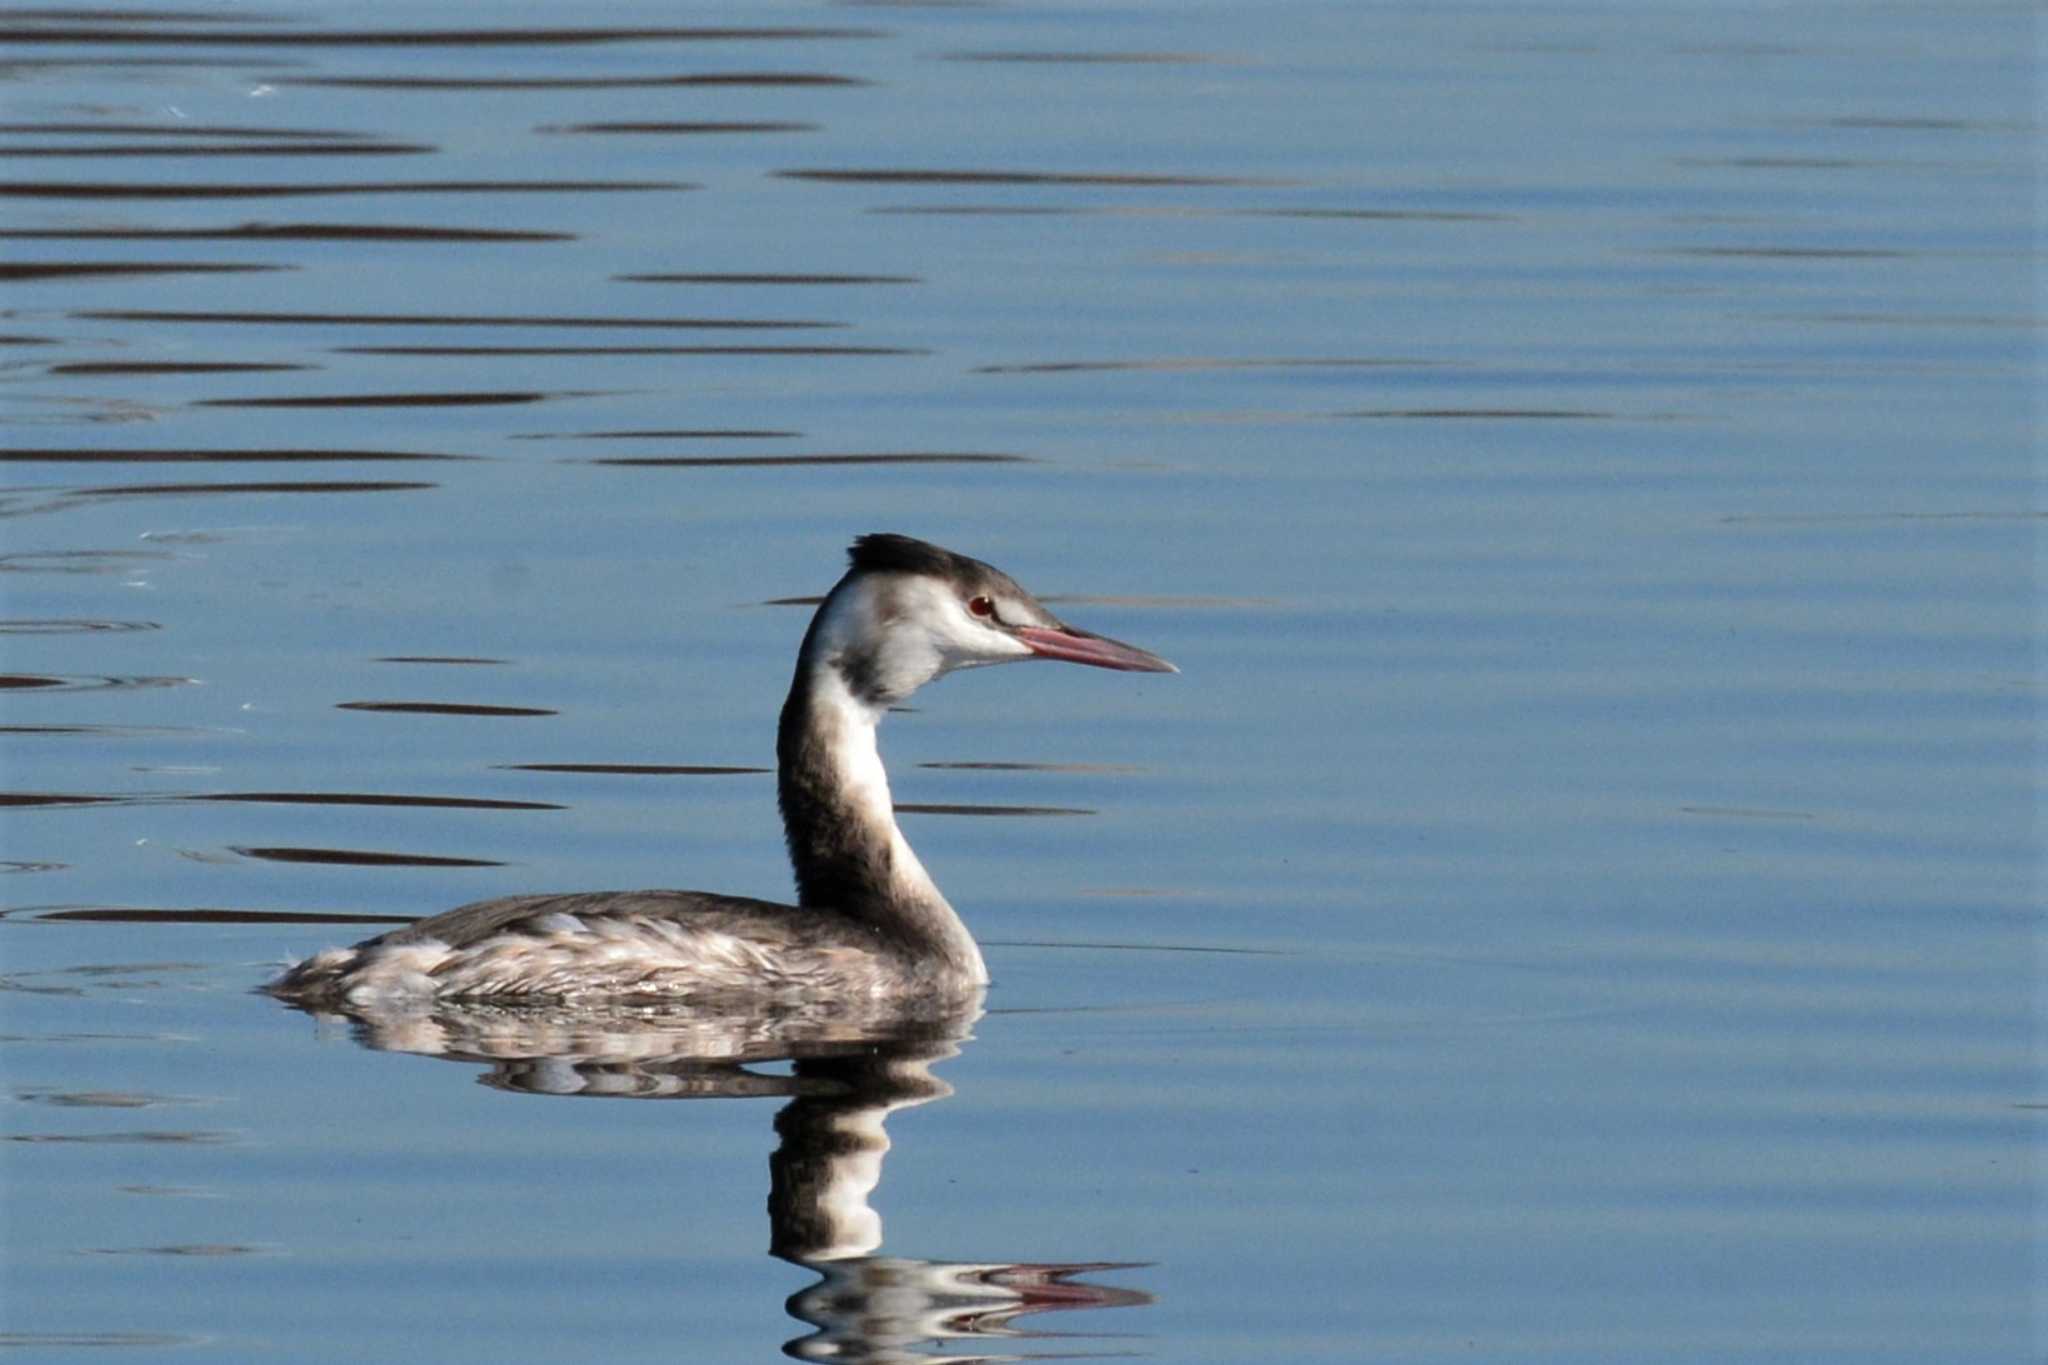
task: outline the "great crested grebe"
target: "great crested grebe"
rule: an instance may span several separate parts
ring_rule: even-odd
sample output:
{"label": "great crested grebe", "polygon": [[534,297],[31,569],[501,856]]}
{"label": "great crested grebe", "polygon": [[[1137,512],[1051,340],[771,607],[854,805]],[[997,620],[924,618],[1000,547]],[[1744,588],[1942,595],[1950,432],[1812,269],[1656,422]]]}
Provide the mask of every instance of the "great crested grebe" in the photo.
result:
{"label": "great crested grebe", "polygon": [[795,906],[712,893],[668,890],[528,895],[472,903],[345,949],[327,949],[297,964],[265,989],[306,1005],[371,1006],[442,1000],[503,1001],[631,997],[771,1006],[957,996],[979,990],[989,978],[975,939],[925,871],[897,826],[876,732],[884,713],[926,683],[956,669],[1045,658],[1129,671],[1175,672],[1175,666],[1149,652],[1063,624],[1007,575],[985,563],[900,534],[870,534],[852,544],[849,569],[820,605],[803,640],[777,735],[779,802],[798,893]]}

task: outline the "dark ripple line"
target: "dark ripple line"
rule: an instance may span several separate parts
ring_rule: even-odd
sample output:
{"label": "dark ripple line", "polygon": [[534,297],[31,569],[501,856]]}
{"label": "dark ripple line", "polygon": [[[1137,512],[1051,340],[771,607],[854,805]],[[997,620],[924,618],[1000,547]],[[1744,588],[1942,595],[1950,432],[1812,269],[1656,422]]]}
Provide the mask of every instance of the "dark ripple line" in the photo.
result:
{"label": "dark ripple line", "polygon": [[0,572],[30,572],[80,574],[106,574],[125,571],[134,565],[170,562],[178,556],[164,551],[110,550],[50,550],[46,551],[26,551],[0,555]]}
{"label": "dark ripple line", "polygon": [[[192,362],[69,362],[47,366],[45,373],[77,377],[112,376],[158,376],[298,372],[318,368],[311,365],[276,363]],[[8,452],[0,452],[0,458],[9,458]]]}
{"label": "dark ripple line", "polygon": [[983,217],[1051,217],[1081,216],[1114,211],[1065,206],[1017,204],[1013,205],[922,205],[880,206],[869,208],[866,212],[877,215]]}
{"label": "dark ripple line", "polygon": [[262,481],[258,482],[218,482],[118,485],[71,490],[74,497],[157,496],[196,494],[301,494],[421,491],[440,487],[436,483],[411,481]]}
{"label": "dark ripple line", "polygon": [[133,907],[86,907],[35,912],[30,916],[37,921],[122,923],[193,923],[302,924],[400,924],[413,922],[415,917],[327,912],[253,911],[204,908],[174,909],[148,909]]}
{"label": "dark ripple line", "polygon": [[720,285],[906,285],[923,283],[922,278],[914,276],[850,274],[698,273],[641,273],[613,275],[615,281],[662,283]]}
{"label": "dark ripple line", "polygon": [[383,851],[291,846],[234,846],[229,850],[241,856],[260,860],[290,863],[374,867],[493,867],[506,865],[502,861],[438,855],[397,853]]}
{"label": "dark ripple line", "polygon": [[280,85],[389,90],[571,90],[741,86],[764,87],[864,87],[872,83],[863,79],[820,73],[755,72],[751,73],[711,73],[637,77],[425,77],[377,76],[345,77],[330,76],[282,77],[273,82]]}
{"label": "dark ripple line", "polygon": [[224,274],[282,272],[295,271],[300,268],[292,265],[173,262],[0,262],[0,281],[20,283],[95,277],[185,274]]}
{"label": "dark ripple line", "polygon": [[1492,212],[1434,210],[1280,208],[1227,210],[1231,216],[1287,219],[1345,221],[1488,222],[1517,222],[1515,215]]}
{"label": "dark ripple line", "polygon": [[51,725],[0,725],[0,734],[52,736],[85,736],[99,738],[145,738],[203,733],[199,728],[178,726],[105,725],[92,724],[55,724]]}
{"label": "dark ripple line", "polygon": [[542,717],[560,714],[553,709],[529,707],[478,704],[396,701],[355,701],[336,704],[336,709],[368,712],[487,717]]}
{"label": "dark ripple line", "polygon": [[1231,176],[1197,176],[1173,174],[1054,172],[932,169],[833,169],[811,168],[772,172],[775,177],[829,183],[969,185],[1044,185],[1122,187],[1274,187],[1293,183],[1281,179]]}
{"label": "dark ripple line", "polygon": [[262,791],[201,794],[174,799],[216,803],[284,804],[444,809],[553,811],[566,808],[556,803],[503,799],[399,794]]}
{"label": "dark ripple line", "polygon": [[0,146],[0,156],[12,158],[88,158],[288,156],[416,155],[434,153],[440,149],[430,144],[386,142],[354,142],[332,143],[280,141],[185,145],[158,143],[132,144],[110,143],[61,146]]}
{"label": "dark ripple line", "polygon": [[371,662],[409,664],[490,666],[507,664],[508,660],[474,656],[450,656],[403,655],[399,656],[382,656],[375,658]]}
{"label": "dark ripple line", "polygon": [[567,358],[606,356],[686,356],[813,357],[836,356],[869,357],[910,357],[931,355],[929,349],[847,345],[700,345],[696,346],[500,346],[372,346],[331,348],[333,354],[347,354],[440,357],[547,356]]}
{"label": "dark ripple line", "polygon": [[686,317],[657,318],[518,315],[490,316],[469,315],[347,313],[109,309],[72,311],[69,316],[84,320],[272,325],[332,325],[450,327],[479,327],[680,330],[809,330],[845,328],[849,324],[831,321]]}
{"label": "dark ripple line", "polygon": [[1076,773],[1124,775],[1141,773],[1142,769],[1129,765],[1081,763],[1006,761],[934,761],[917,763],[918,768],[938,770],[953,770]]}
{"label": "dark ripple line", "polygon": [[100,70],[145,70],[168,69],[179,71],[233,71],[255,69],[273,73],[280,65],[293,68],[309,65],[303,61],[271,57],[156,57],[95,54],[91,56],[44,58],[20,58],[9,60],[6,64],[10,71],[67,72],[80,69]]}
{"label": "dark ripple line", "polygon": [[373,134],[352,131],[224,124],[83,122],[0,122],[0,134],[148,136],[174,138],[226,137],[278,140],[335,141],[356,140],[366,143],[378,141]]}
{"label": "dark ripple line", "polygon": [[1335,414],[1342,418],[1417,420],[1614,420],[1619,414],[1597,410],[1541,409],[1432,408],[1428,409],[1391,409],[1346,411]]}
{"label": "dark ripple line", "polygon": [[1236,358],[1198,357],[1104,361],[1061,361],[976,366],[969,372],[981,374],[1032,374],[1136,371],[1147,372],[1196,372],[1222,370],[1282,368],[1411,368],[1440,366],[1443,362],[1407,357],[1328,357]]}
{"label": "dark ripple line", "polygon": [[898,813],[986,817],[1018,816],[1027,817],[1092,816],[1100,813],[1094,809],[1047,806],[1015,805],[990,805],[896,802],[893,807]]}
{"label": "dark ripple line", "polygon": [[649,776],[683,775],[702,776],[744,775],[771,773],[771,768],[718,765],[639,764],[623,763],[531,763],[494,765],[504,770],[573,774]]}
{"label": "dark ripple line", "polygon": [[962,62],[1038,64],[1167,64],[1171,65],[1212,63],[1219,59],[1205,54],[1158,51],[958,51],[940,54],[940,60]]}
{"label": "dark ripple line", "polygon": [[116,804],[134,804],[138,798],[98,794],[20,792],[0,792],[0,807],[17,808],[64,808]]}
{"label": "dark ripple line", "polygon": [[57,675],[8,674],[0,685],[8,690],[34,690],[38,692],[68,692],[150,689],[194,685],[195,679],[179,675]]}
{"label": "dark ripple line", "polygon": [[285,804],[329,806],[524,811],[552,811],[566,808],[556,803],[502,799],[369,793],[268,792],[186,793],[132,793],[0,792],[0,807],[31,808],[60,808],[103,805],[158,805],[188,802],[248,804]]}
{"label": "dark ripple line", "polygon": [[[883,38],[885,31],[865,28],[802,26],[754,27],[528,27],[489,29],[225,29],[149,27],[104,27],[87,24],[31,24],[0,27],[0,44],[29,43],[208,46],[349,47],[452,47],[557,46],[657,41],[743,41]],[[105,12],[56,10],[43,12],[68,17],[128,17]],[[14,18],[34,16],[17,11]]]}
{"label": "dark ripple line", "polygon": [[224,398],[195,400],[192,407],[317,409],[335,409],[377,407],[445,407],[525,405],[569,397],[593,396],[585,393],[534,391],[403,393]]}
{"label": "dark ripple line", "polygon": [[16,1096],[19,1101],[45,1104],[61,1108],[97,1109],[138,1109],[203,1102],[189,1097],[134,1091],[61,1091],[32,1088],[17,1089]]}
{"label": "dark ripple line", "polygon": [[1745,258],[1801,260],[1883,260],[1908,258],[1919,253],[1895,249],[1794,247],[1786,246],[1728,247],[1699,246],[1669,248],[1661,254],[1706,258]]}
{"label": "dark ripple line", "polygon": [[513,434],[507,439],[527,441],[568,440],[628,440],[673,439],[709,440],[726,439],[791,439],[800,437],[805,433],[795,430],[706,428],[702,429],[663,429],[599,431],[568,433],[541,433]]}
{"label": "dark ripple line", "polygon": [[[234,1135],[226,1132],[198,1131],[136,1131],[121,1133],[75,1134],[7,1134],[3,1140],[24,1143],[83,1144],[179,1144],[212,1145],[234,1141]],[[91,1334],[88,1339],[98,1340],[100,1334]],[[118,1342],[123,1334],[113,1334]]]}
{"label": "dark ripple line", "polygon": [[214,448],[168,449],[126,447],[90,449],[27,447],[0,451],[0,461],[35,463],[183,463],[246,462],[366,462],[459,461],[477,458],[463,455],[358,449],[272,449],[268,448],[242,449]]}
{"label": "dark ripple line", "polygon": [[537,125],[533,131],[540,134],[567,135],[693,135],[758,134],[817,131],[822,125],[812,122],[753,120],[749,121],[716,121],[620,122],[565,125]]}
{"label": "dark ripple line", "polygon": [[55,199],[121,199],[154,200],[218,199],[371,194],[483,193],[592,193],[696,190],[702,186],[688,181],[391,181],[278,183],[114,182],[0,181],[0,197]]}
{"label": "dark ripple line", "polygon": [[180,1243],[151,1246],[80,1248],[75,1254],[97,1256],[163,1256],[197,1258],[210,1258],[265,1254],[268,1249],[253,1245],[222,1243]]}
{"label": "dark ripple line", "polygon": [[81,618],[24,619],[0,620],[0,634],[33,635],[111,632],[150,631],[161,629],[160,623],[145,621],[106,621]]}
{"label": "dark ripple line", "polygon": [[555,242],[576,240],[575,233],[541,231],[403,226],[364,224],[274,224],[248,223],[224,228],[157,229],[121,228],[0,230],[0,240],[206,241],[210,240],[355,241],[442,243],[499,242]]}
{"label": "dark ripple line", "polygon": [[887,452],[879,453],[764,456],[712,456],[606,457],[589,459],[583,463],[605,466],[658,468],[667,467],[691,468],[752,467],[815,465],[956,464],[1004,464],[1041,462],[1031,457],[1012,454],[957,452]]}
{"label": "dark ripple line", "polygon": [[1820,126],[1888,131],[1966,132],[1972,133],[2031,134],[2036,129],[2027,122],[2018,120],[1988,120],[1915,117],[1847,116],[1815,120]]}

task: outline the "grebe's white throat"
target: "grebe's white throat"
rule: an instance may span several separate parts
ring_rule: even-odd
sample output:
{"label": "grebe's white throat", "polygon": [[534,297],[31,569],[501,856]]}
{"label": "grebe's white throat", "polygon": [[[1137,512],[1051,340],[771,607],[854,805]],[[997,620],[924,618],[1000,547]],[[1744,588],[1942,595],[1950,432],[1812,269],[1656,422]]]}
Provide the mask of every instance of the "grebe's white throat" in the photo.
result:
{"label": "grebe's white throat", "polygon": [[877,533],[854,542],[849,570],[820,606],[804,639],[778,730],[778,796],[798,894],[795,906],[699,892],[656,891],[520,896],[464,906],[346,949],[330,949],[294,966],[266,989],[311,1005],[367,1007],[416,1000],[565,999],[607,996],[860,1011],[885,1002],[951,999],[987,984],[987,970],[973,936],[937,888],[899,829],[876,737],[882,716],[917,688],[956,669],[1046,657],[1124,671],[1176,672],[1157,655],[1063,624],[1005,574],[984,563],[905,536]]}

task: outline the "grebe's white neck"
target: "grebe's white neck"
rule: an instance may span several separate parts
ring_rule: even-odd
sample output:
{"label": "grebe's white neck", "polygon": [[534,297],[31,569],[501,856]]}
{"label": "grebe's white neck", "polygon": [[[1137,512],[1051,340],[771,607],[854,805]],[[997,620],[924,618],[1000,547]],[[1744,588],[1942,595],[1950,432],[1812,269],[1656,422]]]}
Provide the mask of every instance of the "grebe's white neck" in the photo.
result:
{"label": "grebe's white neck", "polygon": [[826,661],[802,660],[783,711],[778,740],[779,796],[800,906],[832,909],[870,924],[897,947],[947,975],[981,985],[988,981],[986,966],[970,932],[937,887],[896,824],[891,793],[878,746],[878,724],[886,707],[856,697],[839,668]]}

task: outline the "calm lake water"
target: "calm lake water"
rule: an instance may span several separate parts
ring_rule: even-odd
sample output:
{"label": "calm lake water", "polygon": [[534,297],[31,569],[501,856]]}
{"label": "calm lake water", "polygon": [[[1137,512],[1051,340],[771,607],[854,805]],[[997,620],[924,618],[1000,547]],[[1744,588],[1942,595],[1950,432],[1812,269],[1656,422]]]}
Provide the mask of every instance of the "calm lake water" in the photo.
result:
{"label": "calm lake water", "polygon": [[[2039,1361],[2039,1032],[2039,11],[2032,5],[463,5],[15,9],[4,32],[3,640],[5,1335],[15,1359],[1002,1360]],[[943,682],[884,732],[907,832],[983,940],[997,981],[978,1021],[787,1060],[691,1018],[468,1016],[399,1029],[312,1019],[253,991],[286,960],[472,899],[520,891],[669,886],[787,895],[773,796],[772,722],[807,611],[859,532],[915,533],[1002,565],[1076,621],[1167,654],[1181,677],[1007,669]]]}

